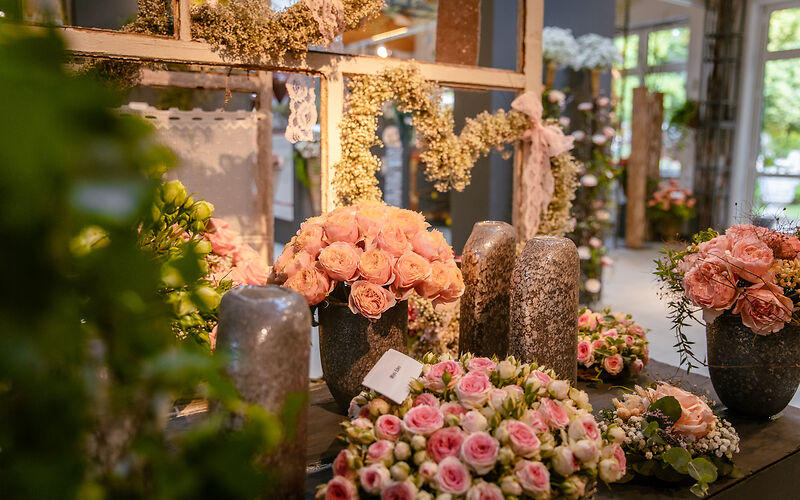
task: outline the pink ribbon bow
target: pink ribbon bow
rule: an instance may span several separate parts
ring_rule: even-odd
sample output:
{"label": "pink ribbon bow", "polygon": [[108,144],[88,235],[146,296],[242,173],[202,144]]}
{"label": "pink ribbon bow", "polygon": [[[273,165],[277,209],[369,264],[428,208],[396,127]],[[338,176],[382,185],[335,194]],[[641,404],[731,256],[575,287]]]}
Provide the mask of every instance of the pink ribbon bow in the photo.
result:
{"label": "pink ribbon bow", "polygon": [[529,144],[523,162],[520,183],[521,192],[520,231],[521,240],[525,241],[536,235],[542,218],[552,200],[554,189],[554,180],[549,159],[572,149],[574,137],[565,135],[559,126],[552,125],[542,125],[543,110],[540,93],[529,91],[516,98],[511,104],[512,108],[530,116],[530,128],[522,135],[522,140]]}

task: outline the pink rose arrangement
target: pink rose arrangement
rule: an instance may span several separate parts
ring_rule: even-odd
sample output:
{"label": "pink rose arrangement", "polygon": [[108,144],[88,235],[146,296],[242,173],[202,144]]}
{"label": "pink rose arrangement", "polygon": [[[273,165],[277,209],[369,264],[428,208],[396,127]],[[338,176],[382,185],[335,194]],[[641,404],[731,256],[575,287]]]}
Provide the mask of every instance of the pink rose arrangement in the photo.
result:
{"label": "pink rose arrangement", "polygon": [[732,472],[733,455],[739,452],[739,436],[729,422],[715,415],[706,399],[664,382],[659,382],[647,389],[637,386],[634,392],[624,394],[623,399],[613,399],[614,410],[606,412],[600,424],[601,432],[620,445],[633,473],[669,479],[690,475],[689,468],[693,471],[691,475],[697,482],[690,490],[698,496],[704,496],[711,482]]}
{"label": "pink rose arrangement", "polygon": [[679,338],[679,348],[686,359],[695,359],[688,344],[682,337],[682,323],[700,309],[707,324],[723,314],[738,315],[744,325],[758,335],[769,335],[782,330],[786,324],[798,320],[794,312],[800,299],[800,241],[796,234],[790,234],[751,225],[734,225],[722,235],[711,229],[696,234],[693,244],[681,251],[666,249],[665,258],[658,262],[656,274],[662,282],[664,290],[678,297],[670,303]]}
{"label": "pink rose arrangement", "polygon": [[670,179],[668,182],[659,184],[658,189],[654,192],[648,201],[647,206],[652,216],[659,218],[667,215],[671,215],[683,220],[688,220],[694,216],[694,208],[696,201],[691,190],[681,186],[678,179]]}
{"label": "pink rose arrangement", "polygon": [[209,267],[207,279],[216,285],[228,280],[232,282],[233,287],[241,285],[264,285],[267,281],[269,274],[266,264],[257,251],[247,244],[242,242],[239,234],[232,230],[227,222],[218,218],[210,218],[202,237],[211,244],[212,251],[205,257]]}
{"label": "pink rose arrangement", "polygon": [[317,305],[332,294],[340,300],[347,303],[353,313],[375,320],[399,301],[407,300],[414,292],[432,301],[435,306],[450,304],[458,300],[464,289],[463,277],[453,258],[453,251],[439,231],[428,231],[429,225],[419,213],[385,205],[378,202],[365,202],[356,206],[338,208],[326,214],[306,220],[275,262],[269,277],[269,282],[289,287],[303,295],[311,306]]}
{"label": "pink rose arrangement", "polygon": [[649,360],[648,342],[645,329],[633,321],[631,315],[618,312],[614,313],[608,308],[601,312],[596,312],[584,307],[579,313],[578,324],[578,346],[577,357],[579,378],[586,380],[595,380],[618,376],[625,373],[634,377],[641,372]]}
{"label": "pink rose arrangement", "polygon": [[350,410],[351,421],[343,423],[346,448],[336,457],[333,467],[334,478],[318,490],[317,499],[352,498],[365,494],[395,499],[435,498],[445,494],[450,498],[484,499],[565,497],[580,498],[592,493],[597,478],[609,483],[622,479],[626,472],[625,456],[618,443],[611,442],[592,415],[587,394],[556,378],[554,372],[533,364],[521,364],[512,357],[502,360],[477,357],[466,354],[457,359],[428,353],[423,358],[424,367],[421,375],[410,383],[411,393],[401,405],[390,403],[376,392],[363,392],[353,400]]}

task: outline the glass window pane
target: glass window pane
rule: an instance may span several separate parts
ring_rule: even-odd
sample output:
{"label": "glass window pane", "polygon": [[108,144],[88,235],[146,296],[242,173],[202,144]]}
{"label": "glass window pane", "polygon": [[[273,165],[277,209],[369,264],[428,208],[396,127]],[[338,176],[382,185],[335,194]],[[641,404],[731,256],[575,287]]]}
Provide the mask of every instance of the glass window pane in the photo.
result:
{"label": "glass window pane", "polygon": [[675,111],[683,105],[686,99],[686,74],[683,72],[667,72],[663,73],[652,73],[645,76],[645,85],[652,91],[664,92],[664,122],[668,123]]}
{"label": "glass window pane", "polygon": [[617,48],[622,55],[623,53],[623,69],[628,69],[637,67],[639,36],[638,34],[629,34],[627,37],[621,36],[616,37],[614,41]]}
{"label": "glass window pane", "polygon": [[767,50],[772,51],[788,50],[800,48],[800,8],[778,10],[771,13],[769,25],[769,38]]}
{"label": "glass window pane", "polygon": [[669,29],[656,31],[649,33],[648,38],[648,45],[647,64],[651,66],[663,64],[671,62],[685,62],[688,58],[688,52],[690,32],[688,27],[678,27]]}
{"label": "glass window pane", "polygon": [[785,59],[783,60],[767,61],[765,65],[763,119],[761,138],[761,149],[757,166],[760,172],[800,175],[800,88],[797,84],[800,79],[800,59]]}
{"label": "glass window pane", "polygon": [[639,86],[639,77],[635,75],[631,75],[614,80],[614,94],[617,100],[615,110],[620,122],[620,133],[616,136],[613,148],[613,152],[617,158],[627,158],[630,154],[631,132],[631,123],[632,101],[633,89]]}

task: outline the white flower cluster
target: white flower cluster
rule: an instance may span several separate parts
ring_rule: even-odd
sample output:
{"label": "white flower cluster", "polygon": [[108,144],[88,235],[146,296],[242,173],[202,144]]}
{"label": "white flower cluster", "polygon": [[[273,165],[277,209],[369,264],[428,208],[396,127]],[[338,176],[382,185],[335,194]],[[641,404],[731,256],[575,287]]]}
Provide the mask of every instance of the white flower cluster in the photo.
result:
{"label": "white flower cluster", "polygon": [[571,62],[572,67],[576,70],[587,69],[607,69],[622,62],[621,56],[612,39],[592,33],[580,36],[577,41],[578,49]]}
{"label": "white flower cluster", "polygon": [[579,54],[579,47],[577,42],[572,34],[571,30],[555,27],[545,27],[542,32],[542,55],[545,61],[567,66],[572,65],[574,58]]}

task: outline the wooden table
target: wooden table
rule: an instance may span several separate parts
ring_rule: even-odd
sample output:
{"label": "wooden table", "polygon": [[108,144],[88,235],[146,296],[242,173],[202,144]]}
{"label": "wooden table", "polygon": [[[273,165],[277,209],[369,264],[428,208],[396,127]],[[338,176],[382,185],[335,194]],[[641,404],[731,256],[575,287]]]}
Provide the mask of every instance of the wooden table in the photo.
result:
{"label": "wooden table", "polygon": [[[737,479],[722,478],[710,487],[709,496],[718,499],[771,499],[779,500],[800,498],[797,482],[800,471],[800,409],[789,407],[774,419],[756,421],[723,412],[724,417],[733,423],[741,438],[739,454],[735,456],[735,462],[745,476]],[[309,421],[307,498],[312,499],[317,486],[330,479],[332,474],[330,464],[345,443],[337,439],[341,429],[338,423],[347,418],[340,413],[324,384],[314,384],[311,388]],[[661,499],[694,498],[687,485],[673,486],[652,480],[638,479],[626,484],[612,485],[610,489],[601,484],[597,499]],[[665,380],[717,400],[709,378],[695,374],[687,375],[684,370],[652,360],[637,381],[642,385],[657,380]],[[608,384],[582,383],[578,386],[587,392],[596,414],[602,408],[611,407],[611,399],[620,395],[621,391]],[[636,381],[628,381],[625,385],[632,388]]]}

